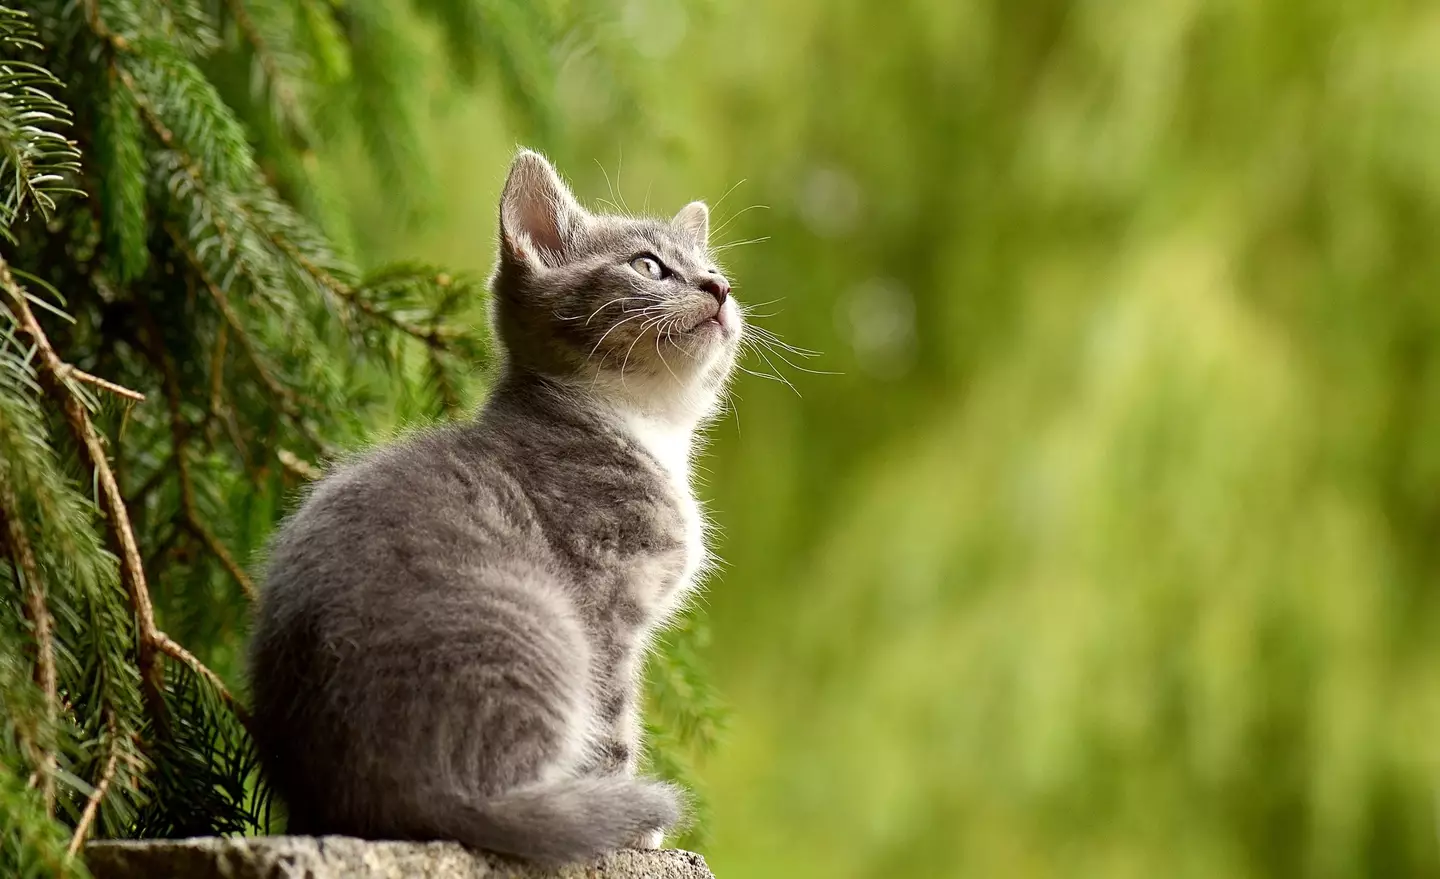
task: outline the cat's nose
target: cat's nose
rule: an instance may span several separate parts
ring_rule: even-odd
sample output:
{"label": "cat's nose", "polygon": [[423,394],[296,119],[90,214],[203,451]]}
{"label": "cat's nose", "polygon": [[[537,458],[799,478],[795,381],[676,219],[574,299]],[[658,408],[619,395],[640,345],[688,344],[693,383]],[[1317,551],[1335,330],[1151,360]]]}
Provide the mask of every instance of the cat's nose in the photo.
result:
{"label": "cat's nose", "polygon": [[716,300],[718,304],[723,306],[730,292],[730,286],[723,276],[716,274],[710,274],[700,280],[699,284],[700,288],[711,294]]}

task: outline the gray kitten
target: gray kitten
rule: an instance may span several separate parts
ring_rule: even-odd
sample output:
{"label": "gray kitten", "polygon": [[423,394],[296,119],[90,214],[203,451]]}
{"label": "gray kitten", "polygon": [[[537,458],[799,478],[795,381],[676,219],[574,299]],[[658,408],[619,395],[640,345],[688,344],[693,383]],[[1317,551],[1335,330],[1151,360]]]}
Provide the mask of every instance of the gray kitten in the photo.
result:
{"label": "gray kitten", "polygon": [[626,845],[655,845],[681,815],[681,795],[667,784],[636,778],[638,680],[651,637],[685,601],[706,562],[701,511],[690,488],[689,457],[696,429],[716,411],[742,335],[741,314],[707,248],[708,209],[692,202],[669,222],[587,213],[543,157],[524,150],[514,160],[501,201],[499,262],[492,280],[492,318],[505,363],[489,401],[474,421],[432,430],[339,467],[318,483],[274,539],[249,655],[256,739],[267,779],[288,805],[290,833],[449,840],[542,862],[573,861]]}

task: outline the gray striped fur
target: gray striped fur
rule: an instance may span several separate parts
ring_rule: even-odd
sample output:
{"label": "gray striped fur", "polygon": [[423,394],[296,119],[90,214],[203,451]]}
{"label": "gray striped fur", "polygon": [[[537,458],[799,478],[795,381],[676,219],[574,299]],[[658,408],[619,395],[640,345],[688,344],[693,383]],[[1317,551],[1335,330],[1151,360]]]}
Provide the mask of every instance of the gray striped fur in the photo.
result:
{"label": "gray striped fur", "polygon": [[[669,785],[636,777],[638,682],[649,641],[695,586],[705,563],[702,514],[690,488],[689,456],[695,431],[716,411],[744,327],[706,245],[708,212],[696,202],[668,222],[585,212],[543,157],[523,150],[514,161],[502,200],[500,256],[492,284],[492,318],[505,360],[491,396],[474,420],[427,431],[341,464],[315,486],[273,540],[249,655],[255,733],[266,777],[287,805],[291,833],[447,840],[547,863],[583,859],[617,847],[656,842],[682,815],[683,797]],[[652,254],[674,274],[655,281],[631,265],[638,254]]]}

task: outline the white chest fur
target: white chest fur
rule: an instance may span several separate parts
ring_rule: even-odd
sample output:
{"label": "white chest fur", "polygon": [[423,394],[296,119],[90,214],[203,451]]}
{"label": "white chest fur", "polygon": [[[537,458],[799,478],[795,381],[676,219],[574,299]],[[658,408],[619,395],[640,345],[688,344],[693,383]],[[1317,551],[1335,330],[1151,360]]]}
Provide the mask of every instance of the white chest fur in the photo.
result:
{"label": "white chest fur", "polygon": [[707,558],[704,536],[704,517],[691,485],[690,460],[693,443],[693,429],[639,415],[626,413],[622,418],[630,435],[658,461],[667,477],[679,507],[684,527],[684,561],[677,585],[666,598],[662,616],[666,616],[683,602],[696,585]]}

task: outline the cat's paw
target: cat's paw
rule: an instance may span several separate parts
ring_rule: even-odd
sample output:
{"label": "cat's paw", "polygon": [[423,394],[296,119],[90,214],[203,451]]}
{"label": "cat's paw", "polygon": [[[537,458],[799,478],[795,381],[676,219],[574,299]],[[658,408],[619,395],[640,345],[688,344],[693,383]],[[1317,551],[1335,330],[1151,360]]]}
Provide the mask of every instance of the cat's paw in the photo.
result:
{"label": "cat's paw", "polygon": [[632,842],[631,847],[638,849],[645,849],[652,850],[661,848],[664,840],[664,830],[656,829],[642,834]]}

